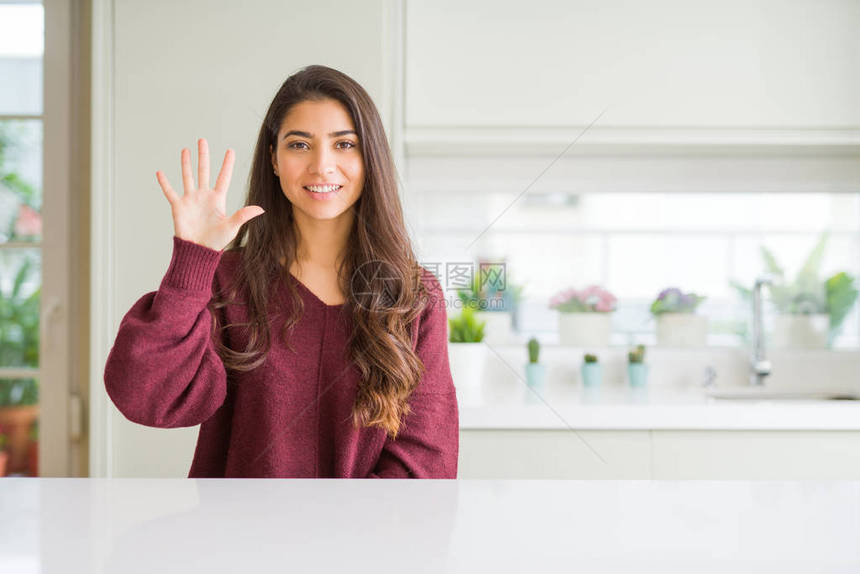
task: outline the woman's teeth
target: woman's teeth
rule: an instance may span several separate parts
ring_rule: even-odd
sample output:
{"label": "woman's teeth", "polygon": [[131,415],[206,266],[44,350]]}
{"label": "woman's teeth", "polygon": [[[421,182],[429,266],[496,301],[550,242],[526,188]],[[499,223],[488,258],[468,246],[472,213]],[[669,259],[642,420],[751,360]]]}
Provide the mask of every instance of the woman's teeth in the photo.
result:
{"label": "woman's teeth", "polygon": [[304,188],[312,192],[317,193],[326,193],[339,190],[343,186],[337,185],[327,185],[325,186],[304,186]]}

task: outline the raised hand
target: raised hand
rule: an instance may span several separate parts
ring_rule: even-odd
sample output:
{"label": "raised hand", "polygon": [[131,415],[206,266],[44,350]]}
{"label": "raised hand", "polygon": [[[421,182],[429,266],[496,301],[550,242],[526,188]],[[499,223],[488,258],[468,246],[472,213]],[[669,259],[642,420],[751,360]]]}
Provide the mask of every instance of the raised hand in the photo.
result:
{"label": "raised hand", "polygon": [[198,142],[198,181],[196,187],[193,180],[190,152],[186,147],[181,150],[181,162],[184,193],[180,198],[173,190],[165,175],[159,170],[155,174],[164,194],[171,206],[174,223],[175,236],[221,252],[236,236],[243,223],[265,212],[260,206],[246,206],[238,210],[230,217],[226,217],[226,196],[231,178],[235,155],[232,149],[227,150],[214,189],[209,188],[209,153],[207,140],[200,138]]}

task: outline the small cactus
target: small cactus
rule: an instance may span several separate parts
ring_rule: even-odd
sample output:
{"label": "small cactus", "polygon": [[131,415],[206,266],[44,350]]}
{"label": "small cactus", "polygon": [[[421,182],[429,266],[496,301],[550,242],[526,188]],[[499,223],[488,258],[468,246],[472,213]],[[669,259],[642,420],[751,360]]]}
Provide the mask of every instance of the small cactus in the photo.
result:
{"label": "small cactus", "polygon": [[587,363],[596,363],[598,362],[598,358],[596,355],[592,354],[585,354],[584,357],[584,362]]}
{"label": "small cactus", "polygon": [[628,352],[628,357],[629,363],[644,363],[645,346],[640,344],[636,346],[636,349]]}
{"label": "small cactus", "polygon": [[528,342],[529,363],[538,363],[540,349],[540,345],[538,340],[534,336]]}

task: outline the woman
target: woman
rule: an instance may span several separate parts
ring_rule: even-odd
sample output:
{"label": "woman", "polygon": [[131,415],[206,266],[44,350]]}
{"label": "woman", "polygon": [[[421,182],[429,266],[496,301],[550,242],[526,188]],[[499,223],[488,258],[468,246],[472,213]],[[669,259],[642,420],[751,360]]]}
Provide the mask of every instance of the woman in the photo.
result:
{"label": "woman", "polygon": [[184,196],[177,195],[162,172],[155,175],[172,209],[175,230],[171,263],[157,291],[144,294],[124,317],[105,369],[106,390],[117,408],[132,422],[164,429],[202,424],[189,477],[232,477],[457,478],[458,406],[448,363],[446,309],[439,281],[416,262],[403,221],[392,160],[378,112],[364,89],[344,73],[322,66],[310,66],[287,78],[271,103],[258,136],[245,206],[228,218],[224,211],[235,154],[228,149],[214,188],[209,187],[208,142],[198,141],[198,182],[193,182],[190,151],[181,150]]}

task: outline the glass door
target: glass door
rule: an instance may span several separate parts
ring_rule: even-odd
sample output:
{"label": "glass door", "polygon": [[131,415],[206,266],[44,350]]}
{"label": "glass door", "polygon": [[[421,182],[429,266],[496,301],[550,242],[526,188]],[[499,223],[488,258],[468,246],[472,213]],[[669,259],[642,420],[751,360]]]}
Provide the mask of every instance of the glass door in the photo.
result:
{"label": "glass door", "polygon": [[42,3],[0,3],[0,476],[38,476],[39,351],[40,335],[40,297],[42,281],[42,207],[44,12]]}

